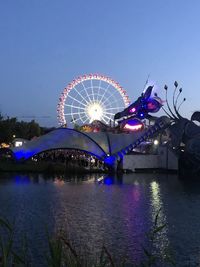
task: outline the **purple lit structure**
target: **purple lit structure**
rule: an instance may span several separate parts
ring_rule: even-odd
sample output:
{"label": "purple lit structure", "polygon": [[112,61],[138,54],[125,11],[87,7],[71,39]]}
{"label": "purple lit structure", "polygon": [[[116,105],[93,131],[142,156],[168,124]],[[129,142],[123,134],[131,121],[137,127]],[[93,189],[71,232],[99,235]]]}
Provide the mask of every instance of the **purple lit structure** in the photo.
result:
{"label": "purple lit structure", "polygon": [[158,97],[156,93],[152,96],[151,97],[152,94],[153,86],[149,86],[141,95],[138,99],[121,112],[117,113],[114,117],[114,119],[118,121],[118,122],[121,126],[122,129],[126,129],[132,131],[136,131],[144,129],[144,125],[142,121],[146,118],[149,119],[152,117],[149,113],[155,113],[159,111],[163,104],[163,102],[160,97]]}

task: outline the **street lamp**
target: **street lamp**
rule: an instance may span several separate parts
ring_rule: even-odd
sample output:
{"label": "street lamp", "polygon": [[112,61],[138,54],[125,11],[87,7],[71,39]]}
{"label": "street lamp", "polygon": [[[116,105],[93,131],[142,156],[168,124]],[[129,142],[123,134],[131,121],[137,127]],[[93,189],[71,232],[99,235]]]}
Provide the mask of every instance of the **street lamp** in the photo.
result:
{"label": "street lamp", "polygon": [[154,143],[155,147],[156,146],[160,143],[159,142],[156,138],[153,143]]}

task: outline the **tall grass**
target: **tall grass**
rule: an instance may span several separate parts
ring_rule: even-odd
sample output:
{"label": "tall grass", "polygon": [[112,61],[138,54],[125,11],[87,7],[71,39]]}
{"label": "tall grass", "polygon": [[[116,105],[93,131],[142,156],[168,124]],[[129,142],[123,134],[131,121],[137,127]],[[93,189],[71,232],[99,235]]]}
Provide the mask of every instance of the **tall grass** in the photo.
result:
{"label": "tall grass", "polygon": [[14,243],[14,229],[12,225],[5,219],[0,218],[0,267],[8,267],[12,266],[13,267],[29,267],[30,263],[27,256],[27,243],[25,238],[23,238],[22,242],[20,245],[20,249],[16,250]]}
{"label": "tall grass", "polygon": [[165,228],[167,224],[159,224],[159,221],[160,209],[155,216],[154,223],[150,231],[146,233],[147,241],[147,245],[142,247],[143,255],[141,263],[136,263],[128,261],[125,257],[120,260],[122,261],[116,261],[109,251],[105,246],[102,246],[101,252],[99,256],[94,257],[90,258],[87,251],[83,254],[79,250],[74,247],[72,242],[66,238],[64,233],[61,233],[55,237],[57,238],[49,239],[48,237],[49,249],[49,255],[47,258],[48,266],[51,267],[151,267],[172,266],[176,266],[172,256],[169,252],[166,252],[164,256],[157,250],[157,237]]}
{"label": "tall grass", "polygon": [[[157,235],[165,229],[166,225],[164,224],[159,224],[158,221],[160,210],[155,217],[155,218],[154,223],[151,230],[146,235],[148,241],[146,246],[142,246],[143,255],[142,260],[140,263],[129,262],[125,257],[120,260],[116,261],[109,251],[106,246],[102,246],[101,253],[97,256],[90,256],[88,252],[80,249],[77,249],[69,239],[67,239],[65,233],[59,232],[55,237],[51,237],[47,230],[48,250],[47,255],[44,255],[44,266],[51,267],[147,267],[176,266],[169,252],[164,256],[156,250]],[[15,247],[14,242],[14,228],[6,219],[0,219],[0,267],[28,267],[32,266],[31,260],[28,256],[28,245],[25,237],[17,250]]]}

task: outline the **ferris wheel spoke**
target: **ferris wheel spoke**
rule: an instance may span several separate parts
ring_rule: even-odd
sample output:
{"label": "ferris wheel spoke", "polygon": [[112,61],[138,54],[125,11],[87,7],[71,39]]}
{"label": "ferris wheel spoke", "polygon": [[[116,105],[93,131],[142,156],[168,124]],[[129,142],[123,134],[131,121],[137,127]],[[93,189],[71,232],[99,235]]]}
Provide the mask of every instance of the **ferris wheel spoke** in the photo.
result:
{"label": "ferris wheel spoke", "polygon": [[[101,104],[103,105],[107,108],[109,108],[112,103],[113,106],[116,102],[116,106],[118,106],[118,100],[116,99],[108,101],[110,100],[108,99],[107,99],[104,101],[105,102]],[[107,104],[106,105],[106,103],[107,103]]]}
{"label": "ferris wheel spoke", "polygon": [[102,101],[104,97],[110,86],[110,83],[105,90],[104,88],[105,91],[102,96],[99,102],[101,105],[102,103]]}
{"label": "ferris wheel spoke", "polygon": [[98,98],[101,87],[101,81],[100,79],[99,84],[97,94],[97,99],[95,100],[99,101],[99,99]]}
{"label": "ferris wheel spoke", "polygon": [[[87,106],[91,103],[88,103],[88,104],[84,109],[86,112]],[[82,101],[81,100],[81,102],[82,102]]]}
{"label": "ferris wheel spoke", "polygon": [[98,97],[98,93],[94,93],[94,102],[96,102],[100,103]]}
{"label": "ferris wheel spoke", "polygon": [[94,96],[94,92],[92,78],[91,80],[91,89],[92,93],[93,101],[95,101]]}
{"label": "ferris wheel spoke", "polygon": [[81,117],[77,120],[80,121],[81,123],[85,123],[84,122],[83,118],[85,117]]}
{"label": "ferris wheel spoke", "polygon": [[114,96],[116,92],[114,90],[114,93],[112,94],[107,98],[105,100],[102,104],[103,104],[109,100],[110,98]]}
{"label": "ferris wheel spoke", "polygon": [[84,90],[86,93],[87,97],[89,100],[89,102],[92,102],[92,100],[89,95],[87,90],[83,82],[81,82],[82,86],[83,86]]}
{"label": "ferris wheel spoke", "polygon": [[73,118],[72,122],[75,123],[83,122],[83,121],[82,117],[76,118],[73,117]]}
{"label": "ferris wheel spoke", "polygon": [[74,115],[85,114],[85,112],[72,112],[70,113],[64,113],[65,116],[73,115],[72,116]]}
{"label": "ferris wheel spoke", "polygon": [[86,120],[83,121],[83,123],[86,123],[89,119],[87,116]]}
{"label": "ferris wheel spoke", "polygon": [[64,104],[65,106],[73,108],[85,110],[86,109],[78,106],[73,105],[73,102],[71,105],[67,104]]}
{"label": "ferris wheel spoke", "polygon": [[79,113],[81,118],[87,117],[85,118],[90,119],[89,115],[86,111],[85,109],[85,112],[81,113]]}
{"label": "ferris wheel spoke", "polygon": [[103,113],[106,114],[111,115],[115,115],[115,113],[112,113],[104,111]]}
{"label": "ferris wheel spoke", "polygon": [[115,107],[111,108],[107,108],[105,109],[106,111],[109,110],[122,109],[126,108],[124,107]]}
{"label": "ferris wheel spoke", "polygon": [[82,105],[86,107],[87,105],[83,103],[77,99],[69,95],[67,96],[72,99]]}
{"label": "ferris wheel spoke", "polygon": [[86,103],[86,104],[90,104],[89,103],[80,93],[79,91],[78,93],[78,91],[75,86],[74,89],[77,93]]}
{"label": "ferris wheel spoke", "polygon": [[85,116],[87,121],[88,120],[90,119],[87,113],[86,113],[82,116],[81,117],[82,120]]}
{"label": "ferris wheel spoke", "polygon": [[105,120],[104,116],[102,116],[102,120],[107,124],[108,122],[109,121]]}
{"label": "ferris wheel spoke", "polygon": [[112,121],[114,120],[110,117],[104,114],[103,113],[103,117],[105,117],[109,120],[113,120]]}

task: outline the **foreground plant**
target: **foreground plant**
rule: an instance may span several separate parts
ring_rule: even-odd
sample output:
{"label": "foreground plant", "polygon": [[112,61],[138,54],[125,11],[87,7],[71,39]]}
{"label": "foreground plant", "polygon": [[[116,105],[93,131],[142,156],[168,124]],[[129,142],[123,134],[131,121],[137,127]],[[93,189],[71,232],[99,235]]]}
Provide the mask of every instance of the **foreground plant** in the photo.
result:
{"label": "foreground plant", "polygon": [[21,251],[19,252],[18,253],[14,247],[14,227],[5,219],[0,218],[0,267],[8,267],[12,266],[13,267],[26,267],[30,266],[30,265],[27,259],[27,251],[26,240],[24,239],[22,244],[21,245]]}
{"label": "foreground plant", "polygon": [[[163,256],[158,249],[158,236],[165,228],[167,224],[159,224],[160,209],[156,216],[151,230],[146,235],[147,239],[144,246],[142,246],[143,252],[142,261],[137,264],[133,262],[129,262],[125,257],[120,261],[116,261],[106,246],[102,246],[101,253],[98,255],[94,255],[90,256],[89,251],[76,248],[71,241],[67,238],[65,233],[61,231],[54,237],[51,238],[47,230],[48,252],[44,265],[50,267],[147,267],[176,266],[169,252],[166,252]],[[0,218],[0,267],[32,267],[30,258],[28,256],[28,245],[26,239],[23,239],[23,243],[16,249],[14,242],[14,227],[6,220]]]}
{"label": "foreground plant", "polygon": [[155,217],[153,226],[152,226],[151,230],[147,233],[146,232],[148,246],[142,246],[144,254],[144,259],[140,264],[138,267],[143,266],[141,267],[152,266],[152,267],[159,266],[157,267],[164,266],[176,266],[175,262],[172,255],[170,251],[165,251],[165,255],[163,255],[159,252],[158,251],[157,246],[159,245],[158,242],[159,242],[157,236],[165,229],[167,225],[166,223],[162,224],[159,224],[159,218],[161,210],[162,209],[159,209]]}
{"label": "foreground plant", "polygon": [[91,259],[87,256],[87,250],[84,255],[79,254],[77,250],[73,245],[72,242],[65,237],[65,233],[60,232],[56,238],[50,239],[48,236],[49,250],[49,256],[47,257],[48,267],[127,267],[148,267],[175,266],[175,263],[170,253],[166,251],[164,256],[160,253],[157,248],[158,242],[157,238],[160,233],[166,228],[166,224],[159,224],[159,219],[160,211],[159,209],[155,217],[154,223],[151,230],[146,234],[147,240],[147,246],[142,246],[143,252],[143,260],[138,264],[131,262],[131,263],[124,258],[119,262],[117,262],[106,247],[102,246],[101,252],[99,256],[95,258]]}

